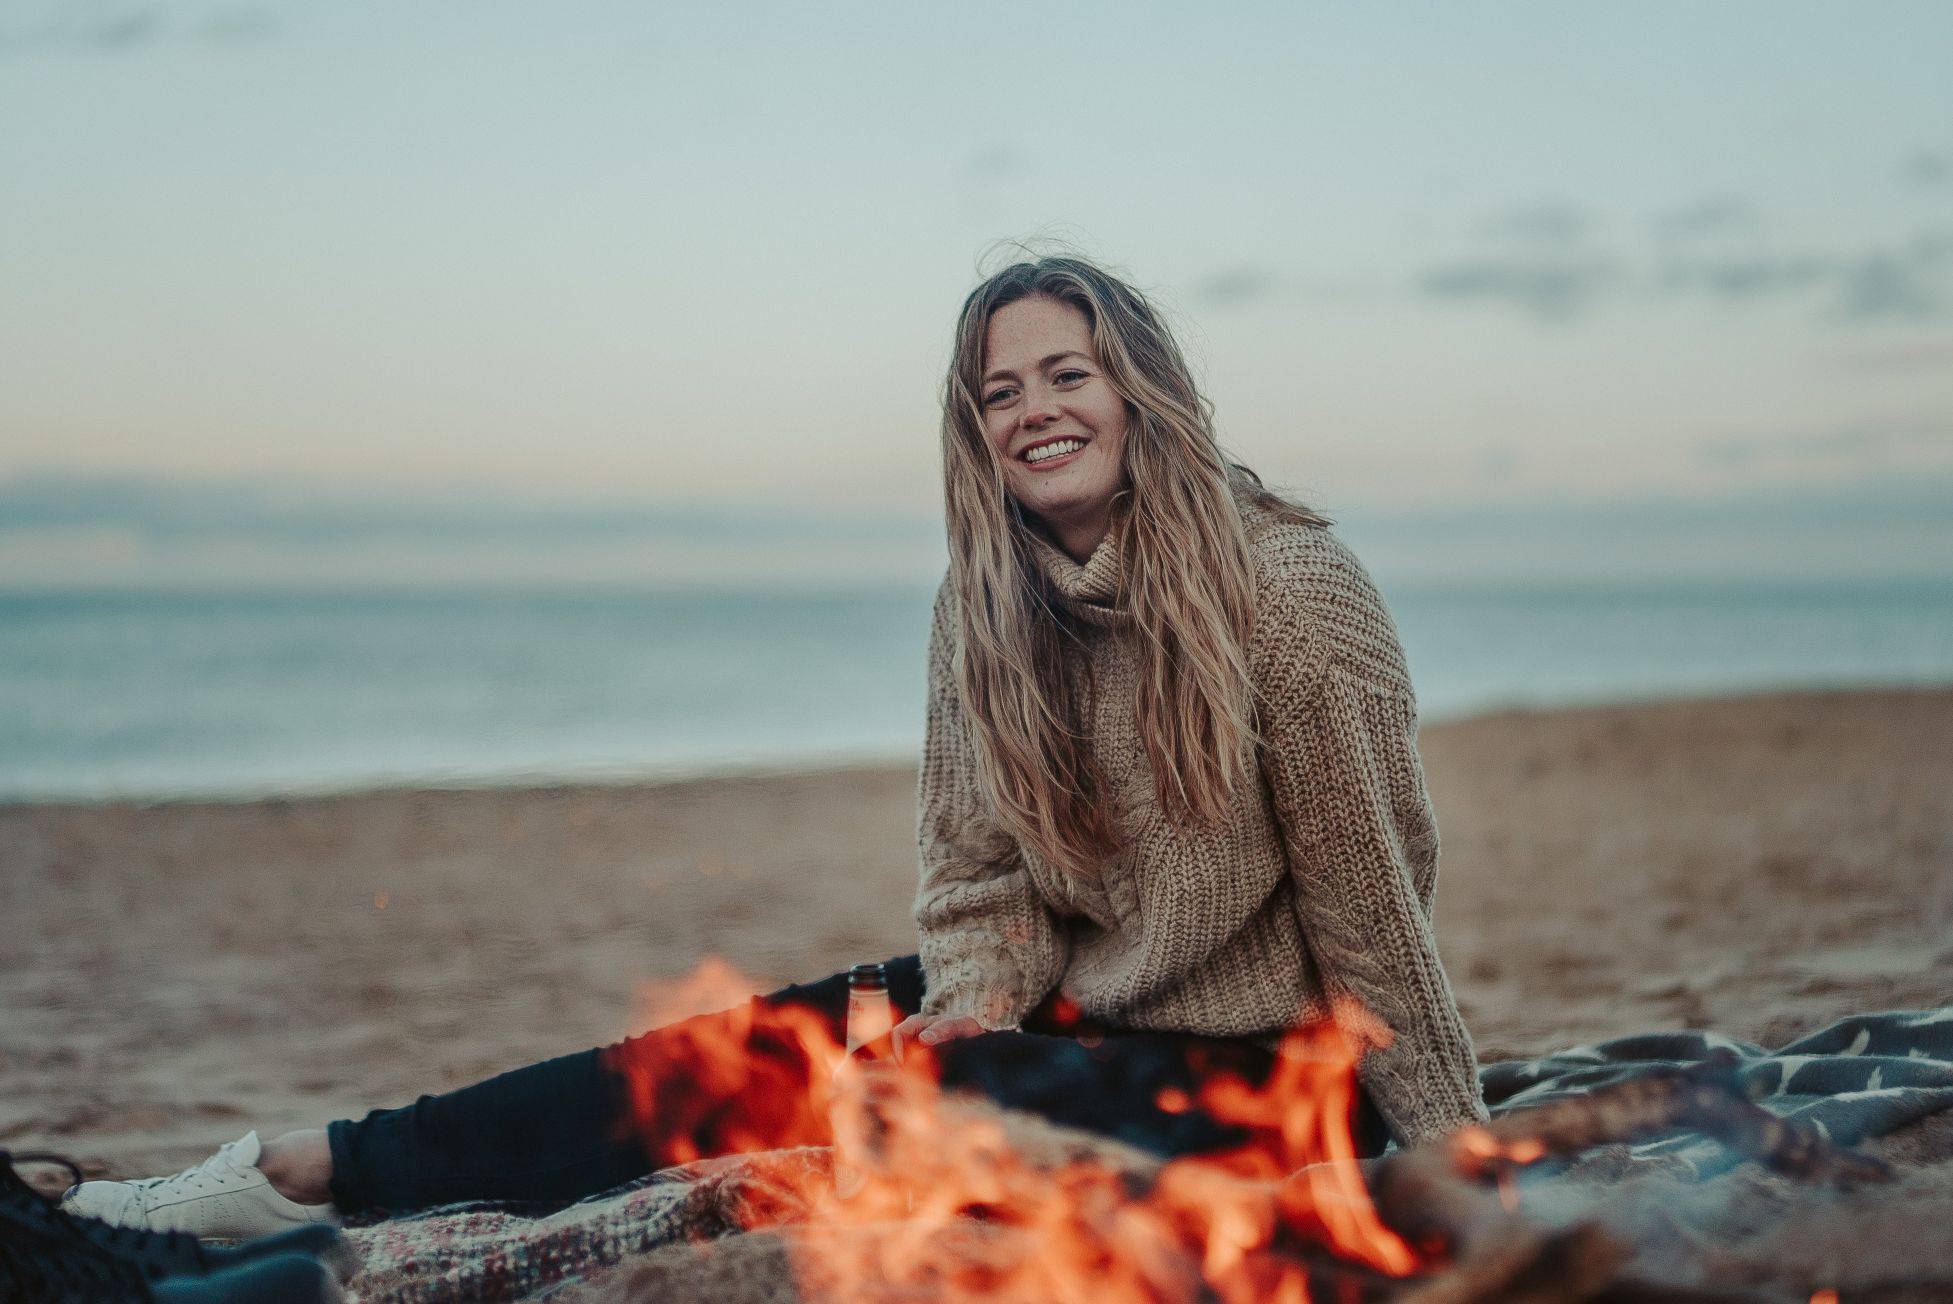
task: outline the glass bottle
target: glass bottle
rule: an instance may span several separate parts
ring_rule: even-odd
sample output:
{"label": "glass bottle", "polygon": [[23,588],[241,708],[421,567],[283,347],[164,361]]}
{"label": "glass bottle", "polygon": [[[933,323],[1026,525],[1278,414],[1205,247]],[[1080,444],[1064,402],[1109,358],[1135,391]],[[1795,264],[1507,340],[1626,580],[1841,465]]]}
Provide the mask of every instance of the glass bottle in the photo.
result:
{"label": "glass bottle", "polygon": [[[881,963],[856,964],[849,970],[845,1030],[845,1055],[836,1071],[838,1080],[857,1067],[856,1060],[879,1058],[893,1025],[893,1012],[888,993],[885,968]],[[866,1132],[874,1126],[867,1113],[863,1092],[865,1084],[858,1080],[837,1083],[836,1109],[833,1116],[834,1132],[833,1171],[836,1194],[846,1200],[859,1192],[866,1177],[857,1153],[868,1145]]]}
{"label": "glass bottle", "polygon": [[885,966],[879,962],[853,965],[849,971],[845,1034],[845,1051],[851,1058],[857,1050],[888,1035],[894,1029],[893,1013],[888,992]]}

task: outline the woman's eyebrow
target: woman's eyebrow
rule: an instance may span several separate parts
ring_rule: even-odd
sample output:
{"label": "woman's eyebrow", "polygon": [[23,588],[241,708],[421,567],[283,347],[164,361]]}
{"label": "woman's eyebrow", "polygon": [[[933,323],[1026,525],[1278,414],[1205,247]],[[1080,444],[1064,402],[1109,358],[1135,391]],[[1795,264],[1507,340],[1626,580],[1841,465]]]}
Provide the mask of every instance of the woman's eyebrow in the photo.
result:
{"label": "woman's eyebrow", "polygon": [[[1087,355],[1074,351],[1062,351],[1046,356],[1036,364],[1038,369],[1044,369],[1067,357],[1077,357],[1090,361]],[[985,385],[993,380],[1008,377],[1015,378],[1016,372],[1001,368],[992,371],[983,378]]]}

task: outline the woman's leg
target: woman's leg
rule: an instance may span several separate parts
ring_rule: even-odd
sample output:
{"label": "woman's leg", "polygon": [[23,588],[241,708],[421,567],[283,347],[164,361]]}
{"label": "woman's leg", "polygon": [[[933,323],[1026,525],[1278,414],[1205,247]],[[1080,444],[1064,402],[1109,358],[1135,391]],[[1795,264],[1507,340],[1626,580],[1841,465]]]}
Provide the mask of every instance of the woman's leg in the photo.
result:
{"label": "woman's leg", "polygon": [[[940,1051],[944,1086],[972,1090],[1007,1106],[1164,1155],[1175,1156],[1235,1146],[1247,1139],[1244,1132],[1220,1123],[1198,1109],[1165,1110],[1158,1104],[1162,1092],[1172,1090],[1191,1100],[1209,1077],[1222,1073],[1260,1085],[1274,1068],[1275,1055],[1250,1041],[1175,1033],[1125,1031],[1098,1026],[1071,1016],[1058,1018],[1049,1002],[1025,1021],[1026,1032],[989,1034],[946,1044]],[[1369,1094],[1358,1086],[1352,1128],[1358,1156],[1380,1156],[1391,1137]]]}
{"label": "woman's leg", "polygon": [[[403,1209],[474,1199],[568,1202],[678,1162],[754,1148],[826,1142],[826,1120],[808,1110],[811,1064],[802,1050],[802,1030],[839,1042],[844,1028],[848,976],[844,972],[752,999],[731,1010],[683,1020],[612,1045],[533,1064],[440,1096],[424,1095],[411,1105],[329,1124],[330,1194],[342,1210]],[[1001,1103],[1170,1155],[1231,1145],[1240,1135],[1196,1111],[1173,1113],[1158,1108],[1159,1093],[1170,1086],[1192,1094],[1204,1075],[1223,1070],[1259,1082],[1273,1066],[1273,1056],[1250,1042],[1177,1034],[1120,1032],[1056,1019],[1049,1003],[1027,1019],[1023,1033],[995,1033],[945,1044],[940,1051],[944,1086],[975,1090]],[[920,1008],[924,979],[916,956],[888,961],[889,991],[897,1020]],[[1379,1154],[1388,1136],[1368,1096],[1358,1091],[1357,1152]]]}
{"label": "woman's leg", "polygon": [[[805,1020],[838,1042],[845,1022],[846,972],[812,983],[790,986],[727,1011],[696,1016],[614,1044],[535,1063],[442,1095],[423,1095],[410,1105],[334,1122],[327,1127],[331,1197],[342,1210],[417,1208],[466,1200],[493,1199],[562,1203],[605,1190],[669,1164],[738,1149],[755,1129],[790,1129],[799,1120],[779,1114],[805,1095],[811,1067],[794,1034]],[[912,955],[888,962],[890,996],[900,1018],[920,1007],[922,982],[919,962]],[[780,1134],[774,1145],[807,1142]]]}

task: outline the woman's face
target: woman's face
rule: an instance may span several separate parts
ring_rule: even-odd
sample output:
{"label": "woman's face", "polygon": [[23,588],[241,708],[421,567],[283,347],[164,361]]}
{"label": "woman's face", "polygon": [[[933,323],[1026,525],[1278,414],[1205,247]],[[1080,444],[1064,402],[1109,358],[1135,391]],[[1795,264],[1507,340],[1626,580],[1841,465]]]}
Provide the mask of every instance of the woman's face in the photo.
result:
{"label": "woman's face", "polygon": [[987,435],[1004,470],[1006,487],[1022,508],[1047,523],[1070,550],[1088,552],[1104,534],[1113,496],[1125,486],[1124,455],[1128,407],[1101,370],[1085,314],[1071,305],[1046,296],[1030,296],[993,311],[986,328],[980,396]]}

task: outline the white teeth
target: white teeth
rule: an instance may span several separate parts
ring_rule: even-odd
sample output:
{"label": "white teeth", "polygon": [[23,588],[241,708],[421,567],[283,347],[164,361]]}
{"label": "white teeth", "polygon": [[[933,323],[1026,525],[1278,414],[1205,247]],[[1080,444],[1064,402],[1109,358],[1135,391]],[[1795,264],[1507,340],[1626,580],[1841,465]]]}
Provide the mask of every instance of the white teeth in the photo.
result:
{"label": "white teeth", "polygon": [[1084,447],[1084,441],[1071,439],[1067,439],[1044,445],[1033,450],[1024,456],[1026,463],[1035,463],[1072,452]]}

